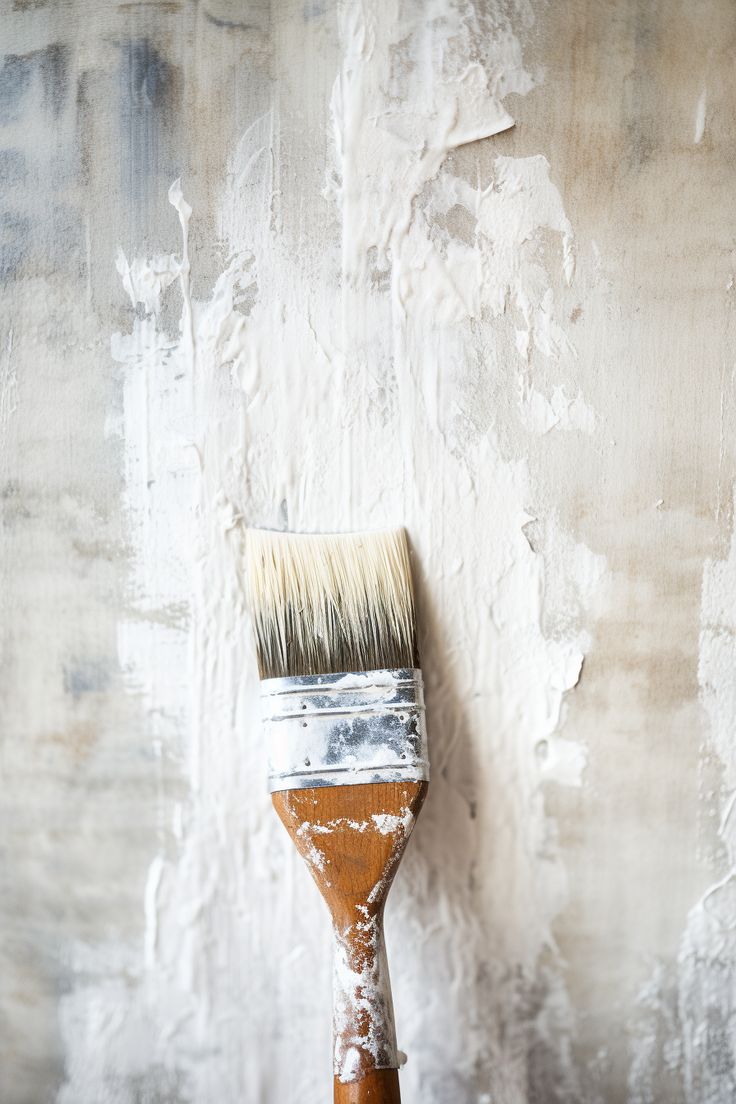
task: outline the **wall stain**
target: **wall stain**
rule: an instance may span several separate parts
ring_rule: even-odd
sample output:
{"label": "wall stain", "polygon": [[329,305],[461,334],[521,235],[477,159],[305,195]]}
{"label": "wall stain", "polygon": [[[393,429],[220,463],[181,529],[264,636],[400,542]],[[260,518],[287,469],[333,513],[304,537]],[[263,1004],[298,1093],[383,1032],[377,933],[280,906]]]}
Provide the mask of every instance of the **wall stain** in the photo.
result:
{"label": "wall stain", "polygon": [[119,112],[122,147],[121,153],[122,193],[144,227],[150,200],[151,182],[158,173],[171,173],[163,147],[172,129],[178,90],[178,75],[175,69],[146,37],[126,40],[121,47],[121,60],[119,76]]}
{"label": "wall stain", "polygon": [[24,101],[32,86],[33,79],[37,76],[41,82],[44,110],[57,118],[63,109],[68,90],[68,72],[70,53],[69,46],[56,42],[44,48],[24,54],[9,54],[5,57],[0,73],[0,124],[5,125],[20,118]]}
{"label": "wall stain", "polygon": [[655,154],[661,143],[658,124],[659,103],[661,94],[658,76],[658,64],[661,60],[661,48],[658,26],[660,19],[655,2],[648,4],[639,4],[630,12],[632,24],[630,31],[633,41],[633,66],[624,79],[622,101],[625,123],[627,164],[630,169],[638,171],[645,167]]}
{"label": "wall stain", "polygon": [[58,118],[62,112],[68,95],[69,85],[68,73],[70,61],[70,48],[65,44],[55,43],[42,50],[30,55],[36,64],[42,81],[44,107],[48,113]]}
{"label": "wall stain", "polygon": [[230,20],[217,17],[205,10],[204,14],[207,21],[216,27],[224,29],[249,30],[258,29],[250,24],[243,22]]}
{"label": "wall stain", "polygon": [[0,282],[5,282],[14,278],[28,254],[30,246],[31,222],[29,217],[16,211],[2,211],[0,215]]}
{"label": "wall stain", "polygon": [[27,174],[26,158],[22,150],[13,147],[0,150],[0,183],[6,187],[22,183],[26,180]]}
{"label": "wall stain", "polygon": [[21,55],[10,54],[5,57],[0,73],[0,125],[6,125],[20,117],[23,101],[29,90],[31,82],[32,68],[28,58]]}
{"label": "wall stain", "polygon": [[132,1],[118,4],[118,9],[120,12],[129,13],[141,11],[146,11],[154,8],[159,12],[169,14],[178,13],[181,9],[181,4],[175,0],[130,0]]}
{"label": "wall stain", "polygon": [[70,694],[76,702],[84,695],[92,693],[98,693],[106,691],[110,684],[110,668],[108,662],[96,661],[74,661],[69,666],[65,666],[63,672],[63,684],[65,693]]}
{"label": "wall stain", "polygon": [[97,740],[98,732],[97,726],[89,721],[81,721],[71,725],[64,730],[51,732],[45,737],[50,743],[62,745],[68,751],[78,760],[85,758],[90,752]]}

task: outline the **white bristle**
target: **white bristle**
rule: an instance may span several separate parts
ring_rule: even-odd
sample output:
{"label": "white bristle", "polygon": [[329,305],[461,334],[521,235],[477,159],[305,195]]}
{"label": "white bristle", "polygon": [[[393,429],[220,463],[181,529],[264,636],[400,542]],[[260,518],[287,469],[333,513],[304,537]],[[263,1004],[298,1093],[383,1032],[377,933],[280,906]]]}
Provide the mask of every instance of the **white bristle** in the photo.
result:
{"label": "white bristle", "polygon": [[409,667],[418,666],[413,593],[408,545],[403,528],[372,533],[316,535],[249,530],[246,536],[246,578],[262,678]]}

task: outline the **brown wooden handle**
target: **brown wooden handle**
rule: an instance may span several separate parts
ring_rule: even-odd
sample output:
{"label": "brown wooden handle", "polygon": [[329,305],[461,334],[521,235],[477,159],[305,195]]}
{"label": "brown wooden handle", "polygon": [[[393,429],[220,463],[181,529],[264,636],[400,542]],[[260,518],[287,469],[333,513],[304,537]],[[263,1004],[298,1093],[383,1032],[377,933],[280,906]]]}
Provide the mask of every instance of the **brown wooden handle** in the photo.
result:
{"label": "brown wooden handle", "polygon": [[346,1083],[334,1078],[334,1104],[400,1104],[399,1076],[397,1068],[396,1069],[372,1070],[359,1080]]}
{"label": "brown wooden handle", "polygon": [[383,911],[389,888],[427,791],[427,781],[352,784],[274,792],[273,805],[306,862],[331,912],[335,951],[333,996],[334,1030],[334,1104],[400,1104],[398,1069],[399,1060],[383,928]]}

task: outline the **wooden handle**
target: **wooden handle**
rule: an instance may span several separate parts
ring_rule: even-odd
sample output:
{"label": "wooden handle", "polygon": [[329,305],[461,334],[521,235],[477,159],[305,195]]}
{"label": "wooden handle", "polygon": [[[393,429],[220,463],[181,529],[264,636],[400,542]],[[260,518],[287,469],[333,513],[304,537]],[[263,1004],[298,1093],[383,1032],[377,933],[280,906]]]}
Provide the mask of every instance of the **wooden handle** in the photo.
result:
{"label": "wooden handle", "polygon": [[370,783],[274,792],[273,805],[307,864],[330,910],[334,934],[334,1099],[337,1104],[399,1104],[398,1059],[390,984],[383,933],[383,913],[387,894],[428,787],[425,782]]}
{"label": "wooden handle", "polygon": [[399,1078],[397,1069],[388,1069],[384,1070],[372,1070],[358,1081],[344,1083],[334,1078],[334,1104],[400,1104]]}

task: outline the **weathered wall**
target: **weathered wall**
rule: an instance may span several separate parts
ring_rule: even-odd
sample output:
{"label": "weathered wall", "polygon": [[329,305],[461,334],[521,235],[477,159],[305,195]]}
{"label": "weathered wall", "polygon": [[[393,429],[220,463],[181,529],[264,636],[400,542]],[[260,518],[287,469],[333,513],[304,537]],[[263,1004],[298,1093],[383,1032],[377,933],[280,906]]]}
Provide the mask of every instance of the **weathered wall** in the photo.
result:
{"label": "weathered wall", "polygon": [[395,886],[387,920],[406,1104],[730,1104],[736,1093],[736,839],[735,543],[731,542],[734,465],[734,146],[736,10],[728,0],[588,2],[193,0],[104,4],[81,0],[0,3],[0,271],[1,665],[0,1100],[5,1104],[317,1103],[329,1098],[329,933],[314,887],[269,807],[257,720],[257,682],[240,577],[243,527],[358,528],[405,523],[415,551],[434,773],[430,796]]}

